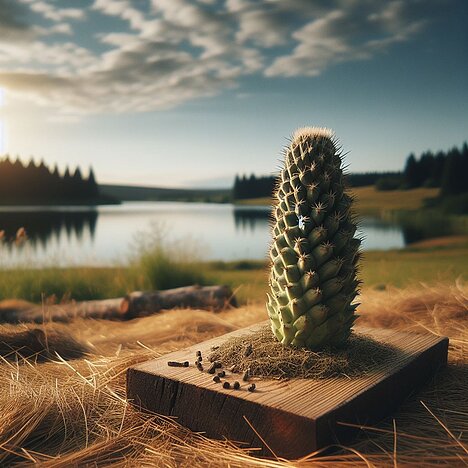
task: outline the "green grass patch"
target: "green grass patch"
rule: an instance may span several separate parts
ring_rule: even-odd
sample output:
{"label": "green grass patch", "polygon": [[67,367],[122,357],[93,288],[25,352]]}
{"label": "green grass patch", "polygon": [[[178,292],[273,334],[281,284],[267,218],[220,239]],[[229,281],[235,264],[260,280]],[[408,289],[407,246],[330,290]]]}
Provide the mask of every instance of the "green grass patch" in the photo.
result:
{"label": "green grass patch", "polygon": [[[65,299],[86,300],[120,297],[134,290],[162,289],[197,283],[202,284],[226,284],[232,287],[241,303],[264,301],[268,286],[268,262],[251,261],[233,262],[193,262],[181,264],[158,254],[154,256],[140,257],[141,263],[137,262],[126,268],[92,268],[88,267],[0,270],[0,299],[15,298],[41,302],[42,297],[56,296],[57,300]],[[449,244],[448,245],[400,250],[365,252],[362,262],[361,277],[364,282],[364,287],[384,288],[390,285],[398,287],[403,287],[420,282],[454,282],[458,277],[468,278],[468,244]]]}
{"label": "green grass patch", "polygon": [[162,235],[156,234],[148,239],[144,238],[139,243],[137,250],[138,254],[132,263],[131,269],[133,269],[136,276],[140,278],[140,283],[146,287],[143,289],[161,290],[179,287],[194,284],[207,284],[207,279],[203,272],[203,268],[200,268],[200,262],[194,257],[193,252],[198,251],[194,248],[189,248],[189,244],[184,244],[180,243],[168,245],[164,242]]}
{"label": "green grass patch", "polygon": [[142,283],[135,270],[128,268],[101,268],[78,267],[74,268],[55,268],[33,269],[20,268],[11,270],[0,270],[0,300],[12,298],[22,299],[39,303],[44,299],[59,301],[71,299],[80,300],[103,299],[122,296],[131,291],[141,289]]}

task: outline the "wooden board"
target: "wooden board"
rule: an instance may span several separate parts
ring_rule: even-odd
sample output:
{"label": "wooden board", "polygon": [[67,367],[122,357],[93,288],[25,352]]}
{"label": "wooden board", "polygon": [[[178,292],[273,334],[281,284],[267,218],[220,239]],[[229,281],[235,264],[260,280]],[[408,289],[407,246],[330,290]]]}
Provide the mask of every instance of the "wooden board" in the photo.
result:
{"label": "wooden board", "polygon": [[[240,390],[224,389],[221,384],[212,381],[212,376],[205,371],[201,372],[193,365],[196,351],[200,350],[205,358],[209,355],[211,347],[218,345],[231,336],[245,335],[263,326],[267,322],[251,327],[245,328],[164,356],[154,360],[129,368],[127,372],[127,396],[135,405],[155,413],[176,417],[179,422],[195,431],[204,433],[209,437],[219,438],[223,437],[262,449],[260,453],[288,458],[296,458],[332,444],[343,443],[356,430],[340,423],[371,425],[392,413],[407,396],[413,393],[432,376],[435,371],[447,363],[448,339],[428,334],[419,334],[390,330],[355,327],[356,332],[365,334],[380,342],[395,346],[400,352],[389,362],[381,363],[364,375],[350,378],[342,377],[324,379],[258,380],[252,379],[257,388],[254,392],[247,391],[248,383],[242,382],[241,375],[227,372],[226,381],[241,381],[242,386]],[[188,368],[168,367],[168,361],[187,361],[191,362]]]}

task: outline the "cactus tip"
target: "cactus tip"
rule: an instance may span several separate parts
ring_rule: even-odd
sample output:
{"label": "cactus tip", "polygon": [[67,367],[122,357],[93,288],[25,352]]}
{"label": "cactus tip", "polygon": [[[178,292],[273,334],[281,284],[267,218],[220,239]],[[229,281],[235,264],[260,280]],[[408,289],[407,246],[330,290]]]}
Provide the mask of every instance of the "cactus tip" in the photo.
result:
{"label": "cactus tip", "polygon": [[301,127],[294,132],[292,136],[292,141],[294,142],[302,139],[305,137],[323,137],[331,139],[335,138],[334,137],[334,133],[331,129],[323,127]]}

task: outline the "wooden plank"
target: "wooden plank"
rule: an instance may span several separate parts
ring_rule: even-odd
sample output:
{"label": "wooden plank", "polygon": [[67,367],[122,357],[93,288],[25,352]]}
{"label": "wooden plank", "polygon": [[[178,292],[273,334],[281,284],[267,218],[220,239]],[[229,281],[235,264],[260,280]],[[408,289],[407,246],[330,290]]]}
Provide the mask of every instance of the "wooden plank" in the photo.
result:
{"label": "wooden plank", "polygon": [[[198,349],[207,357],[212,346],[217,346],[230,337],[244,335],[257,330],[267,322],[252,327],[248,327],[161,357],[151,361],[129,368],[127,372],[127,396],[135,405],[155,413],[176,417],[179,422],[193,430],[215,438],[223,437],[261,449],[261,454],[272,455],[265,442],[278,457],[296,458],[332,444],[344,442],[355,430],[340,423],[372,424],[392,413],[407,396],[413,393],[432,376],[435,371],[447,363],[448,339],[428,334],[420,334],[391,330],[355,327],[356,332],[365,334],[382,343],[389,344],[400,350],[391,361],[379,364],[365,375],[350,378],[340,377],[324,379],[256,380],[257,389],[253,392],[246,391],[248,384],[244,382],[240,390],[226,389],[212,381],[212,375],[198,370],[193,363]],[[187,361],[191,362],[189,368],[169,367],[167,361]],[[226,381],[241,380],[241,376],[227,372]]]}

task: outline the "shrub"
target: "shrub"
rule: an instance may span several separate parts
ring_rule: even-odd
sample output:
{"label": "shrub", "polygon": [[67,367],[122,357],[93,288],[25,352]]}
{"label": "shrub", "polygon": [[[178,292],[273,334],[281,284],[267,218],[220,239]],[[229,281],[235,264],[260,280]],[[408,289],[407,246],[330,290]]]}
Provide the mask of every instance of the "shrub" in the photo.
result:
{"label": "shrub", "polygon": [[173,242],[167,241],[167,234],[159,227],[158,227],[150,233],[142,235],[137,241],[137,255],[134,264],[137,269],[137,273],[143,276],[143,282],[151,288],[156,290],[167,289],[195,284],[206,284],[207,282],[205,275],[195,252],[199,251],[199,248],[193,240],[185,239],[183,241]]}

